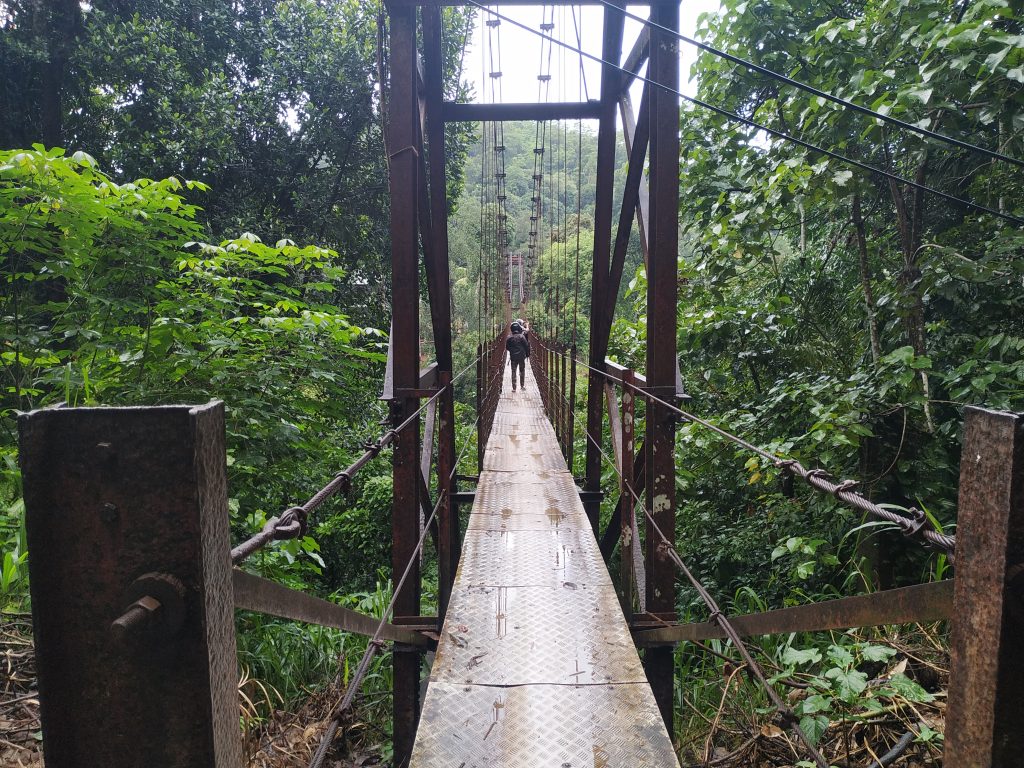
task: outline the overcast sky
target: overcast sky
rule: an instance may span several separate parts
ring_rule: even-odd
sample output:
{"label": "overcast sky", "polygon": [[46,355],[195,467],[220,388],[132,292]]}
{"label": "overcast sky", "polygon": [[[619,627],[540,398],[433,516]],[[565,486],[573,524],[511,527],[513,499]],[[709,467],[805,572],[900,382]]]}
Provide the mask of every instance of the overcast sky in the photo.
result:
{"label": "overcast sky", "polygon": [[[483,21],[494,17],[481,10],[478,14],[477,26],[463,64],[465,77],[474,85],[476,101],[532,102],[541,101],[572,101],[598,97],[600,89],[600,65],[595,61],[583,58],[583,88],[580,79],[580,55],[556,44],[551,46],[549,96],[538,92],[538,74],[548,71],[548,44],[537,35],[505,21],[495,28],[488,28]],[[578,29],[583,50],[600,58],[604,8],[599,5],[575,6],[575,24],[572,7],[514,6],[497,6],[501,14],[522,23],[539,33],[542,22],[554,22],[554,28],[546,34],[576,47]],[[719,0],[687,0],[681,4],[680,31],[694,38],[699,14],[718,10]],[[687,81],[697,49],[680,42],[681,91],[694,94],[697,83]],[[626,18],[622,55],[628,53],[642,26],[639,22]],[[629,11],[638,16],[647,16],[647,6],[629,6]],[[490,79],[492,55],[494,59],[493,71],[502,71],[502,78],[495,80]],[[635,87],[634,104],[638,103],[639,93]]]}

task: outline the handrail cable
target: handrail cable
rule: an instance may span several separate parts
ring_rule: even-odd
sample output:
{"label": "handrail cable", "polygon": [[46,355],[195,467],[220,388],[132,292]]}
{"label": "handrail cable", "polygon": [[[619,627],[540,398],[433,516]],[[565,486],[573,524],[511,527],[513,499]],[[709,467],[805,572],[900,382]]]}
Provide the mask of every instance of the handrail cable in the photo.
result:
{"label": "handrail cable", "polygon": [[[650,526],[660,540],[659,548],[664,550],[677,568],[689,581],[709,610],[709,619],[717,623],[735,647],[750,671],[765,691],[778,713],[781,725],[790,730],[804,745],[820,768],[829,768],[829,764],[803,731],[795,714],[785,703],[768,681],[759,665],[736,630],[710,593],[688,568],[672,544],[655,521],[653,516],[628,482],[623,482],[622,486],[630,492],[634,511],[638,503],[642,508]],[[614,461],[586,427],[585,422],[583,426],[587,437],[622,481],[623,476]]]}
{"label": "handrail cable", "polygon": [[[659,88],[684,100],[733,121],[764,132],[773,137],[795,144],[815,153],[821,154],[861,170],[872,173],[972,209],[1009,221],[1018,226],[1024,226],[1024,219],[956,196],[919,182],[915,181],[817,145],[763,124],[679,91],[657,81],[635,74],[619,65],[605,60],[598,56],[572,46],[559,40],[553,41],[605,66],[633,76],[640,81]],[[469,4],[482,9],[500,19],[520,27],[533,34],[541,34],[518,22],[473,0],[464,0]]]}
{"label": "handrail cable", "polygon": [[671,35],[688,44],[713,55],[814,95],[844,107],[934,140],[949,144],[958,148],[981,154],[991,158],[1024,167],[1024,160],[952,137],[899,119],[858,104],[763,66],[716,48],[651,20],[632,13],[608,0],[597,0],[601,5],[620,12],[627,18],[637,21],[649,27]]}
{"label": "handrail cable", "polygon": [[441,387],[414,412],[396,427],[387,431],[376,440],[364,443],[364,452],[350,465],[336,475],[302,505],[290,507],[280,515],[269,519],[260,531],[231,550],[232,564],[236,566],[272,541],[296,538],[305,534],[308,516],[326,501],[341,491],[349,488],[355,475],[419,417],[424,410],[475,366],[479,356],[452,378],[450,382]]}
{"label": "handrail cable", "polygon": [[349,682],[343,697],[332,711],[330,720],[308,768],[320,768],[340,725],[342,718],[351,706],[369,669],[370,663],[375,655],[383,648],[384,643],[381,634],[393,610],[394,606],[414,563],[418,561],[419,554],[423,547],[427,533],[448,491],[442,491],[422,529],[418,542],[398,582],[393,589],[391,599],[382,615],[379,624]]}
{"label": "handrail cable", "polygon": [[808,470],[796,459],[781,457],[673,404],[634,384],[619,381],[607,373],[581,361],[577,363],[608,379],[627,386],[639,395],[668,409],[687,421],[700,425],[729,441],[769,461],[774,467],[803,480],[814,489],[827,493],[849,506],[867,513],[877,518],[897,525],[906,537],[920,537],[928,545],[942,551],[952,559],[955,554],[956,537],[936,531],[925,512],[912,507],[907,510],[909,517],[880,506],[855,491],[859,482],[847,479],[836,482],[825,469]]}

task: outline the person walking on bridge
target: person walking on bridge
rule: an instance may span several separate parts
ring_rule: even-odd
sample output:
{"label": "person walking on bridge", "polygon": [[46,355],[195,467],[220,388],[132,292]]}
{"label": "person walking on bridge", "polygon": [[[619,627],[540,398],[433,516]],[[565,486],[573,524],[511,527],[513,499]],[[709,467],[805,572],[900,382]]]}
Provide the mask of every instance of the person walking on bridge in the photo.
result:
{"label": "person walking on bridge", "polygon": [[515,321],[511,326],[511,334],[506,341],[506,349],[509,353],[512,373],[512,390],[516,392],[516,373],[518,368],[520,385],[525,391],[525,362],[530,354],[530,345],[523,331],[523,325]]}

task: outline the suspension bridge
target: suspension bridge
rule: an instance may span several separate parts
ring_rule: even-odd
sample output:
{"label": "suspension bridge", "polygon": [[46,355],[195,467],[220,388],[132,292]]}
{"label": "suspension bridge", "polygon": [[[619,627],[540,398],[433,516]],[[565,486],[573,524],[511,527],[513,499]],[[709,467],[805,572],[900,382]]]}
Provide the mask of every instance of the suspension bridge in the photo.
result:
{"label": "suspension bridge", "polygon": [[[921,511],[896,512],[859,495],[856,484],[772,453],[689,411],[678,373],[676,337],[679,185],[679,100],[683,98],[759,129],[757,123],[680,93],[678,51],[678,2],[652,2],[638,39],[624,46],[625,5],[605,0],[601,56],[584,52],[570,5],[551,2],[536,33],[543,41],[536,104],[501,100],[500,24],[522,24],[476,1],[490,42],[483,64],[490,102],[448,102],[443,92],[441,1],[393,0],[388,5],[388,137],[393,315],[383,396],[390,408],[390,427],[304,503],[288,508],[232,548],[229,534],[223,405],[42,410],[20,418],[34,619],[47,766],[242,766],[233,610],[248,610],[342,629],[371,639],[325,723],[310,766],[320,768],[342,736],[374,656],[388,651],[392,656],[395,766],[674,766],[674,652],[677,644],[725,637],[789,730],[794,760],[829,765],[745,645],[746,636],[950,619],[954,630],[944,758],[949,766],[1013,765],[1022,749],[1023,672],[1009,641],[1016,636],[1023,540],[1024,430],[1018,415],[967,410],[956,538],[935,530]],[[675,428],[680,421],[694,424],[793,478],[956,559],[956,579],[741,617],[727,617],[676,551]],[[303,536],[320,505],[349,488],[358,471],[387,449],[393,459],[392,554],[394,594],[382,618],[369,617],[247,572],[245,560],[274,541]],[[537,251],[556,228],[569,244],[568,122],[598,124],[593,256],[579,264],[579,183],[576,192],[576,257],[570,265],[568,245],[558,264],[578,308],[581,267],[590,273],[587,346],[580,350],[579,315],[561,316],[569,295],[541,296],[555,323],[531,331],[531,363],[525,389],[511,392],[503,348],[513,310],[532,298]],[[457,368],[453,353],[444,126],[456,121],[482,122],[480,284],[476,358]],[[630,236],[638,234],[647,274],[647,348],[643,374],[608,359],[609,338]],[[536,121],[532,208],[526,253],[510,251],[503,123]],[[601,64],[598,98],[550,99],[554,48]],[[475,376],[477,475],[458,473],[470,444],[456,445],[455,392]],[[675,613],[677,583],[688,583],[707,605],[707,622],[680,624]],[[438,610],[423,614],[421,561],[428,539],[437,558]],[[421,368],[420,269],[425,275],[435,361]],[[617,212],[614,175],[619,120],[629,162]],[[807,148],[911,186],[919,184],[819,147]],[[577,385],[586,381],[586,410],[577,414]],[[601,482],[605,469],[616,477],[613,493]],[[638,110],[629,92],[635,83],[642,87]],[[743,67],[751,63],[703,46]],[[585,440],[585,456],[576,457],[576,437]],[[763,67],[754,70],[805,87]],[[777,140],[799,139],[765,128]],[[460,508],[471,510],[463,531]]]}

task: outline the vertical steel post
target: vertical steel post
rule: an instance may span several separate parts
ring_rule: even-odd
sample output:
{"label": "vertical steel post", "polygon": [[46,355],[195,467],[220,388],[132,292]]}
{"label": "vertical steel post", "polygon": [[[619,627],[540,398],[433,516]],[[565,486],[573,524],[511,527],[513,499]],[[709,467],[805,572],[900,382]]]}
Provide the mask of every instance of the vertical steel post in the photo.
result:
{"label": "vertical steel post", "polygon": [[482,471],[485,445],[484,436],[485,380],[487,372],[484,348],[483,343],[478,343],[477,347],[476,378],[476,398],[477,426],[477,468],[478,474]]}
{"label": "vertical steel post", "polygon": [[1019,765],[1024,748],[1024,662],[1019,645],[1024,629],[1024,469],[1024,416],[968,407],[965,411],[957,525],[951,668],[943,760],[946,765],[1003,768]]}
{"label": "vertical steel post", "polygon": [[[607,334],[611,324],[604,311],[609,280],[616,139],[616,113],[621,77],[615,66],[604,65],[601,78],[601,114],[598,131],[591,303],[589,366],[603,372],[608,342]],[[592,370],[588,375],[587,432],[593,438],[587,440],[585,490],[589,492],[585,507],[595,537],[600,536],[599,526],[600,502],[589,500],[596,498],[601,487],[601,448],[592,441],[600,441],[603,433],[604,378]],[[602,58],[612,65],[619,65],[621,53],[624,17],[620,11],[605,7]]]}
{"label": "vertical steel post", "polygon": [[[425,77],[429,155],[430,206],[433,261],[427,268],[434,277],[435,295],[431,296],[432,310],[437,319],[433,330],[439,373],[439,386],[451,383],[453,368],[447,189],[445,127],[442,115],[443,87],[442,25],[440,6],[426,6],[422,9],[423,26]],[[442,495],[438,518],[438,616],[445,615],[458,561],[458,522],[451,499],[457,489],[454,477],[454,467],[456,459],[454,393],[450,387],[439,397],[440,409],[438,440],[438,492]]]}
{"label": "vertical steel post", "polygon": [[[678,257],[679,147],[679,118],[678,97],[670,91],[678,90],[678,55],[676,39],[668,32],[652,25],[649,77],[671,90],[653,87],[650,91],[650,227],[648,277],[648,338],[646,374],[651,393],[669,403],[675,397]],[[646,409],[646,505],[657,525],[672,545],[675,540],[675,512],[674,415],[651,400]],[[658,537],[649,532],[647,539],[647,609],[669,622],[675,618],[675,569]],[[674,671],[672,647],[657,647],[646,651],[644,663],[668,731],[673,733],[673,703]],[[678,30],[679,0],[657,0],[651,6],[651,20],[667,30]]]}
{"label": "vertical steel post", "polygon": [[[390,8],[390,47],[391,65],[389,133],[390,175],[394,376],[396,398],[392,402],[393,423],[397,425],[415,412],[419,404],[418,398],[409,395],[419,384],[419,260],[417,242],[418,202],[418,162],[416,144],[419,119],[416,85],[416,7],[395,5]],[[395,621],[400,624],[404,618],[419,616],[420,608],[420,575],[418,558],[413,556],[418,538],[419,482],[419,425],[417,421],[399,435],[393,452],[392,571],[396,583],[409,561],[413,560],[412,571],[395,602]],[[393,654],[393,728],[394,764],[400,767],[407,764],[413,745],[419,708],[419,684],[420,652],[396,645]]]}
{"label": "vertical steel post", "polygon": [[571,350],[572,356],[569,389],[570,411],[569,446],[567,458],[567,462],[568,468],[571,474],[575,475],[575,422],[573,415],[575,409],[577,376],[576,347],[572,345]]}
{"label": "vertical steel post", "polygon": [[553,340],[549,337],[545,356],[546,372],[546,412],[553,425],[556,421],[553,405],[553,399],[554,383],[552,379],[552,361],[553,357],[552,346]]}
{"label": "vertical steel post", "polygon": [[51,768],[157,766],[164,768],[211,766],[242,768],[231,569],[223,405],[218,402],[202,406],[56,409],[30,412],[19,420],[35,642],[46,764]]}
{"label": "vertical steel post", "polygon": [[562,397],[563,409],[563,430],[562,434],[563,444],[563,455],[568,464],[569,446],[569,436],[572,430],[573,418],[571,403],[568,397],[568,369],[567,352],[565,346],[561,345],[562,354],[560,358],[561,362]]}
{"label": "vertical steel post", "polygon": [[620,580],[622,592],[622,609],[628,620],[633,614],[634,583],[633,564],[633,549],[641,543],[633,541],[633,532],[637,529],[634,523],[635,501],[634,495],[640,495],[634,484],[634,473],[635,437],[634,430],[635,418],[634,397],[635,376],[633,370],[625,370],[622,377],[621,416],[620,428],[621,432],[620,445],[621,449],[620,512],[621,527],[620,554]]}
{"label": "vertical steel post", "polygon": [[[438,491],[441,495],[438,517],[438,608],[439,625],[446,613],[460,556],[459,547],[460,536],[457,509],[452,500],[457,488],[455,477],[456,473],[454,393],[450,387],[439,398],[441,404],[438,434]],[[452,380],[452,372],[440,371],[438,386],[448,386]]]}

